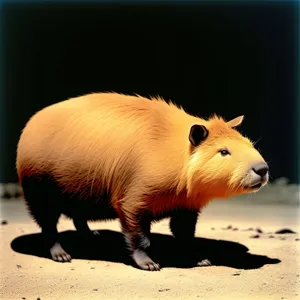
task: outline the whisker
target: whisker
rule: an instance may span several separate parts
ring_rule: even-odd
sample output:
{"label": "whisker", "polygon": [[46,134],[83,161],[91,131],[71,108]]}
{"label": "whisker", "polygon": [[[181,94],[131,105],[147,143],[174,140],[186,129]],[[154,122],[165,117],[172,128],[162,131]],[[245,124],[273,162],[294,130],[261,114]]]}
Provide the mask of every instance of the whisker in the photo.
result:
{"label": "whisker", "polygon": [[257,143],[262,140],[262,137],[260,137],[257,141],[253,142],[253,146],[256,146]]}

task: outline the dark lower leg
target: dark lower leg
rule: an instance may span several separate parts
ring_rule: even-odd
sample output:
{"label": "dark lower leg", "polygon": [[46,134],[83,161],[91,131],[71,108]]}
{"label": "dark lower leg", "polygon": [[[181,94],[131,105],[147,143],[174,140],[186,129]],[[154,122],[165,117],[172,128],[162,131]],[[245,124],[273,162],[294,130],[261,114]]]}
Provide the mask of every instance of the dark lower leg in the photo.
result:
{"label": "dark lower leg", "polygon": [[148,249],[150,245],[150,241],[149,239],[144,233],[130,232],[123,230],[124,235],[132,257],[137,266],[143,270],[156,271],[160,270],[160,266],[151,259],[147,253],[147,247]]}
{"label": "dark lower leg", "polygon": [[195,233],[196,225],[198,217],[198,212],[196,211],[183,210],[179,210],[172,213],[170,223],[170,229],[174,237],[178,240],[186,241],[193,240]]}
{"label": "dark lower leg", "polygon": [[75,217],[73,219],[73,223],[77,231],[81,234],[90,236],[93,235],[98,235],[99,233],[98,231],[94,231],[90,229],[88,225],[87,220],[81,218]]}
{"label": "dark lower leg", "polygon": [[60,196],[60,191],[56,184],[51,178],[50,176],[40,174],[36,176],[24,177],[22,183],[22,187],[29,211],[33,217],[42,229],[43,244],[50,253],[53,260],[60,261],[70,261],[71,257],[62,248],[58,241],[58,234],[56,226],[61,213],[62,200]]}
{"label": "dark lower leg", "polygon": [[90,232],[90,229],[87,223],[87,221],[79,218],[74,218],[73,221],[73,223],[75,227],[78,232]]}
{"label": "dark lower leg", "polygon": [[179,255],[179,256],[184,262],[189,261],[193,262],[198,259],[196,259],[195,239],[194,238],[197,220],[198,216],[198,212],[185,210],[177,211],[172,213],[170,223],[170,228],[173,235],[175,239],[175,244],[176,248],[175,250]]}
{"label": "dark lower leg", "polygon": [[71,256],[64,250],[59,242],[57,228],[56,230],[56,226],[51,228],[44,226],[42,230],[42,234],[44,241],[44,245],[45,245],[47,249],[49,249],[52,259],[59,262],[70,262],[71,260]]}
{"label": "dark lower leg", "polygon": [[137,221],[131,221],[136,218],[132,215],[125,215],[121,218],[120,218],[122,226],[122,230],[125,237],[126,242],[129,248],[129,250],[134,261],[138,267],[144,270],[156,271],[160,270],[160,266],[151,259],[147,254],[147,250],[150,246],[150,238],[149,240],[151,222],[150,218],[143,217],[139,217]]}

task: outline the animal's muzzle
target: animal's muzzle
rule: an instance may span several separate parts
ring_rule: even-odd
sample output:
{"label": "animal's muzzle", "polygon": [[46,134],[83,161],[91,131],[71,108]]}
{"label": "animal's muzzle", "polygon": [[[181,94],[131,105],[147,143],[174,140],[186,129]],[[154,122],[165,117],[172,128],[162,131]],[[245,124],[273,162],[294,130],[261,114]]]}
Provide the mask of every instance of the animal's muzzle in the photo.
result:
{"label": "animal's muzzle", "polygon": [[269,168],[267,164],[264,162],[261,162],[253,164],[249,171],[250,178],[245,187],[247,188],[254,189],[258,189],[267,183],[269,177],[268,172],[269,172]]}

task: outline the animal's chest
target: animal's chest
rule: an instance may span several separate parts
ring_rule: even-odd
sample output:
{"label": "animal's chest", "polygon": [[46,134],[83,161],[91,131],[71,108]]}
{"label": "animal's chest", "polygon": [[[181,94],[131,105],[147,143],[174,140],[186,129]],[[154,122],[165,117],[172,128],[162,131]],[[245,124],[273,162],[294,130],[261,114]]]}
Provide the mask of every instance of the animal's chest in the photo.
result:
{"label": "animal's chest", "polygon": [[193,199],[187,198],[185,194],[184,193],[177,195],[174,193],[165,193],[163,194],[153,195],[149,195],[146,200],[149,211],[150,210],[154,217],[167,216],[172,213],[172,211],[180,209],[187,209],[198,210],[199,208],[197,204]]}

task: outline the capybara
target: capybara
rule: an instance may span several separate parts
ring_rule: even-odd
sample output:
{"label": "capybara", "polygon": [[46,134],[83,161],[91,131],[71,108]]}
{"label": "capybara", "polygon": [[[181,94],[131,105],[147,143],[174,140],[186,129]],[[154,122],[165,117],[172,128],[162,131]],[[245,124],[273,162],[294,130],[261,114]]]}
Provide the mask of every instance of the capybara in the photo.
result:
{"label": "capybara", "polygon": [[269,181],[268,165],[250,140],[237,131],[236,127],[242,123],[243,115],[228,121],[216,115],[206,119],[189,114],[180,107],[159,97],[149,99],[138,95],[133,96],[114,93],[94,93],[63,101],[49,106],[34,114],[26,125],[21,134],[17,149],[17,171],[27,205],[33,217],[42,230],[42,234],[48,243],[52,259],[58,261],[70,261],[71,257],[62,247],[58,240],[57,223],[61,214],[73,219],[74,225],[79,232],[89,233],[88,221],[119,219],[124,236],[133,260],[139,268],[146,270],[160,270],[160,265],[150,258],[147,249],[150,245],[150,228],[153,221],[170,217],[170,229],[176,241],[186,241],[194,238],[195,228],[199,212],[213,198],[222,199],[242,194],[256,192]]}

